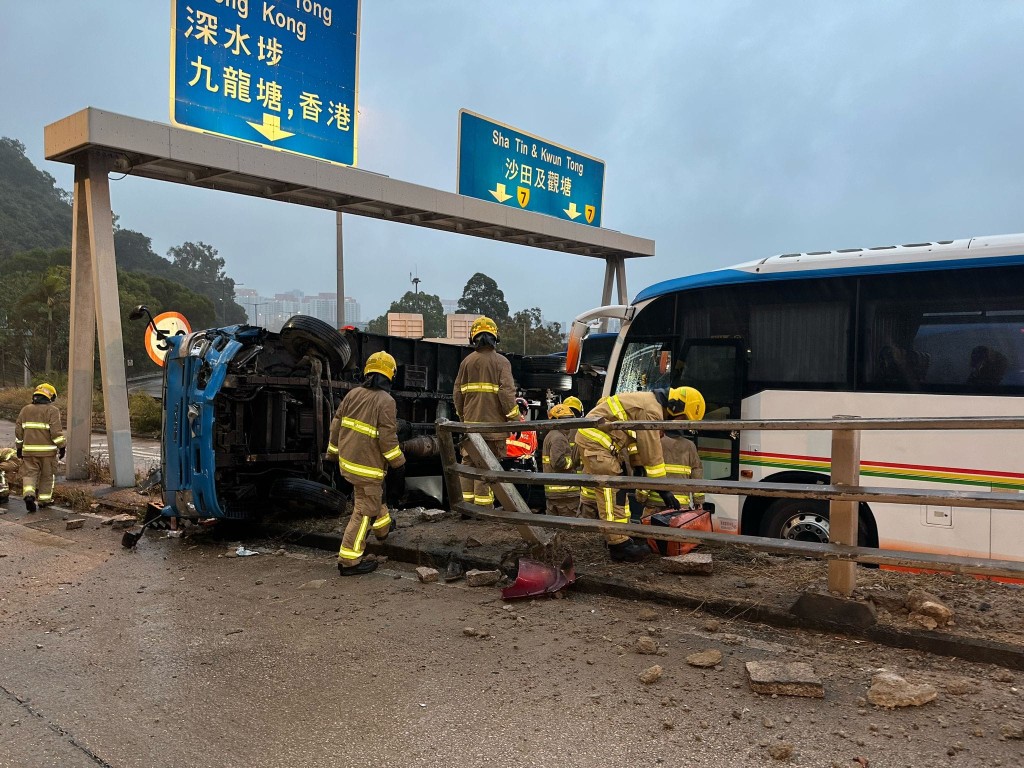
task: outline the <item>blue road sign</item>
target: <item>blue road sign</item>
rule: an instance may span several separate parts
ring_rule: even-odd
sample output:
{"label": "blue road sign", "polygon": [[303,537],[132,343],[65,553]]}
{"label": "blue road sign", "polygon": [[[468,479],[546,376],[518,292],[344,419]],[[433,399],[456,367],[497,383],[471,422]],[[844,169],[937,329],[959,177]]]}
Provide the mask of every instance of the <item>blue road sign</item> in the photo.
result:
{"label": "blue road sign", "polygon": [[459,114],[458,193],[464,195],[538,212],[598,227],[601,219],[605,165],[603,161],[531,135],[463,109]]}
{"label": "blue road sign", "polygon": [[359,0],[172,0],[171,75],[171,119],[174,124],[348,165],[356,165]]}

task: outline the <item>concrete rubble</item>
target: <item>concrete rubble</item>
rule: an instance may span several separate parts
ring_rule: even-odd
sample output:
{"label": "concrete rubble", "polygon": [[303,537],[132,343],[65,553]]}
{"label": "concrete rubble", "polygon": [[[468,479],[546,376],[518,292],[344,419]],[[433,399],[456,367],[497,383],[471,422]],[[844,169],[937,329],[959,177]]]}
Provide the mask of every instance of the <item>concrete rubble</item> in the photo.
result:
{"label": "concrete rubble", "polygon": [[882,669],[875,673],[872,679],[872,683],[867,695],[868,701],[879,707],[891,709],[912,706],[920,706],[937,699],[938,693],[934,686],[927,684],[915,685],[910,683],[902,677],[891,671]]}
{"label": "concrete rubble", "polygon": [[824,698],[824,685],[809,664],[801,662],[751,661],[745,664],[751,690],[760,694],[795,696],[815,698]]}

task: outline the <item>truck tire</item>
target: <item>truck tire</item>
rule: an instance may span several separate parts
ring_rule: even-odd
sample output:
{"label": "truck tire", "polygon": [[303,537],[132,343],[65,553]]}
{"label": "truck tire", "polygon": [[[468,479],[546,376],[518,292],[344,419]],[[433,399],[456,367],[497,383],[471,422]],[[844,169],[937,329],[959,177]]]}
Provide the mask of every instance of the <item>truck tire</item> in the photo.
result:
{"label": "truck tire", "polygon": [[555,392],[560,392],[569,391],[572,387],[572,379],[568,374],[546,373],[527,372],[522,374],[522,381],[518,382],[523,389],[549,389]]}
{"label": "truck tire", "polygon": [[274,482],[270,490],[270,497],[274,502],[291,507],[322,513],[339,514],[343,511],[346,500],[346,496],[336,489],[318,482],[299,478],[281,478]]}
{"label": "truck tire", "polygon": [[542,355],[540,356],[528,356],[523,358],[522,363],[522,369],[524,373],[552,373],[565,374],[565,358],[560,356],[552,356]]}
{"label": "truck tire", "polygon": [[[829,543],[829,521],[830,511],[828,502],[818,500],[796,499],[780,499],[771,505],[766,511],[760,526],[760,535],[772,538],[782,538],[819,543]],[[863,513],[858,516],[858,546],[868,546],[868,532]]]}
{"label": "truck tire", "polygon": [[281,329],[280,334],[285,347],[297,357],[301,357],[310,352],[324,358],[329,362],[332,374],[340,373],[351,359],[352,351],[348,341],[340,332],[327,323],[317,318],[303,315],[297,315],[290,318]]}

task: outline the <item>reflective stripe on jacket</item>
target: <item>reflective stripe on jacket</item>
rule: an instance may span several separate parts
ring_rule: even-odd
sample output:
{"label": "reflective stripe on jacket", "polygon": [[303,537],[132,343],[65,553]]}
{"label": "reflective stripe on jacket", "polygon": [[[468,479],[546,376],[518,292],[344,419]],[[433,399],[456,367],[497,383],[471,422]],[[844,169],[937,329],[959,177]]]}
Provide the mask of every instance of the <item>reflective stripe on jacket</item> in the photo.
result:
{"label": "reflective stripe on jacket", "polygon": [[510,433],[506,441],[506,456],[511,459],[532,457],[536,452],[538,445],[537,433],[533,431],[524,431],[520,432]]}
{"label": "reflective stripe on jacket", "polygon": [[331,424],[330,439],[327,451],[330,456],[337,455],[342,472],[346,479],[354,483],[383,480],[386,466],[399,467],[405,463],[405,458],[398,444],[396,406],[394,398],[384,390],[359,387],[349,392],[342,400]]}
{"label": "reflective stripe on jacket", "polygon": [[16,444],[21,445],[24,457],[56,455],[59,447],[65,444],[59,409],[51,403],[37,404],[25,405],[21,410],[16,421],[15,434]]}
{"label": "reflective stripe on jacket", "polygon": [[664,411],[654,394],[649,392],[631,392],[612,396],[598,405],[587,414],[587,418],[597,418],[606,424],[605,429],[591,428],[579,429],[576,440],[577,444],[589,442],[603,447],[611,453],[617,455],[623,452],[636,455],[636,462],[643,466],[648,477],[657,478],[665,476],[666,470],[658,432],[654,430],[638,430],[634,433],[619,429],[609,428],[610,424],[620,421],[664,421]]}
{"label": "reflective stripe on jacket", "polygon": [[[666,472],[668,477],[673,477],[699,479],[703,478],[703,466],[696,447],[692,441],[683,437],[673,437],[666,435],[661,438],[661,444],[666,464]],[[665,505],[657,494],[651,494],[647,502],[648,506],[660,507]],[[690,499],[686,493],[674,493],[675,498],[685,507],[689,507]],[[695,504],[702,504],[705,496],[702,492],[693,494]]]}
{"label": "reflective stripe on jacket", "polygon": [[[462,361],[454,384],[453,395],[456,412],[460,420],[467,423],[499,423],[518,419],[519,413],[515,401],[515,385],[508,359],[492,349],[487,348],[473,352]],[[484,439],[494,443],[501,439],[500,435],[486,434]]]}

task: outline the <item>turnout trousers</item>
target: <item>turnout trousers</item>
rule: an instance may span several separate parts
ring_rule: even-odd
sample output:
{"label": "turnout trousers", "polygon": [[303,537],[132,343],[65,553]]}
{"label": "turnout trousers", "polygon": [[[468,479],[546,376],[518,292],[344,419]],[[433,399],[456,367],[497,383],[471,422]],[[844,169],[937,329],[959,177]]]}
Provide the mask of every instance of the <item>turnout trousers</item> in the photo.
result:
{"label": "turnout trousers", "polygon": [[345,530],[338,556],[339,562],[343,567],[351,567],[359,564],[363,558],[367,534],[371,529],[379,541],[383,541],[389,533],[392,520],[387,507],[383,502],[383,486],[379,480],[365,483],[353,483],[353,510]]}
{"label": "turnout trousers", "polygon": [[546,514],[550,515],[570,517],[579,517],[579,496],[574,494],[572,495],[547,497],[546,502]]}
{"label": "turnout trousers", "polygon": [[26,452],[23,457],[22,469],[23,497],[31,495],[36,497],[37,502],[45,504],[52,502],[55,480],[55,473],[57,461],[56,455],[31,455]]}
{"label": "turnout trousers", "polygon": [[[463,501],[486,507],[493,507],[494,499],[493,491],[488,483],[461,476],[460,480],[462,491]],[[500,443],[486,442],[492,453],[499,462],[505,455],[504,441]],[[463,449],[462,465],[482,469],[487,467],[473,462],[468,451]]]}
{"label": "turnout trousers", "polygon": [[[577,439],[577,445],[580,450],[584,473],[592,475],[623,475],[621,461],[607,449],[599,445]],[[596,502],[598,518],[608,522],[625,524],[629,522],[629,514],[624,505],[617,502],[617,489],[606,487],[598,487]],[[630,537],[624,534],[605,534],[608,545],[615,545],[628,541]]]}

